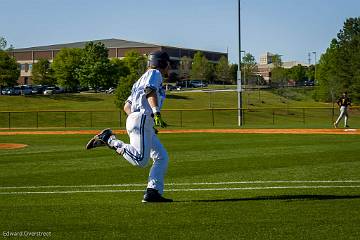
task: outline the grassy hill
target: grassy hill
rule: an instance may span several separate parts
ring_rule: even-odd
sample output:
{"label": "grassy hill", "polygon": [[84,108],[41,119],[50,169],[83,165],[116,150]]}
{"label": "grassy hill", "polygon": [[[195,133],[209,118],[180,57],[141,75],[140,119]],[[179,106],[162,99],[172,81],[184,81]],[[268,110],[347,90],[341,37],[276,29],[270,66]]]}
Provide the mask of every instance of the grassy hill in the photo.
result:
{"label": "grassy hill", "polygon": [[[0,96],[0,111],[27,111],[50,110],[117,110],[114,103],[115,96],[102,93],[80,93],[78,94],[63,94],[47,96],[38,95],[34,96]],[[180,92],[174,91],[167,93],[167,99],[165,102],[164,109],[195,109],[218,108],[237,108],[237,92]],[[326,107],[332,105],[316,102],[311,99],[311,90],[295,90],[289,91],[282,96],[270,90],[256,90],[243,92],[243,108],[266,107]]]}
{"label": "grassy hill", "polygon": [[[80,93],[78,94],[66,94],[47,96],[0,96],[0,128],[30,128],[47,127],[102,128],[106,127],[119,128],[125,128],[126,117],[114,104],[115,96],[102,93]],[[332,122],[337,118],[338,109],[332,109],[332,104],[317,102],[312,99],[312,89],[302,89],[256,90],[243,92],[243,117],[244,127],[255,128],[323,128],[332,127]],[[238,126],[237,91],[218,92],[197,90],[198,91],[178,91],[168,92],[162,114],[171,128],[232,128]],[[360,118],[360,109],[351,109],[350,118],[351,126],[357,128]],[[6,111],[33,111],[29,113],[10,113]],[[36,112],[38,111],[52,111],[50,112]]]}

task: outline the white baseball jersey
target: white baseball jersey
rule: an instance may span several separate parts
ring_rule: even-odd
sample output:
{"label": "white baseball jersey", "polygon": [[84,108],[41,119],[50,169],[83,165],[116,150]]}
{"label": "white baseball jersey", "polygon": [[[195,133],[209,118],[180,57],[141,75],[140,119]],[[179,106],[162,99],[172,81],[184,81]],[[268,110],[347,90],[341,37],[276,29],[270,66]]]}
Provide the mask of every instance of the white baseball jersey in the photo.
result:
{"label": "white baseball jersey", "polygon": [[131,112],[137,112],[143,110],[145,113],[150,115],[153,112],[148,102],[146,97],[147,93],[147,89],[150,89],[156,91],[158,101],[158,105],[159,109],[161,109],[163,102],[165,98],[165,92],[162,86],[163,79],[161,74],[159,70],[155,69],[150,69],[143,74],[137,82],[133,85],[132,89],[131,94],[127,100],[131,105]]}
{"label": "white baseball jersey", "polygon": [[159,70],[154,69],[150,69],[140,77],[140,78],[133,86],[131,94],[127,100],[131,105],[131,112],[126,121],[126,126],[127,132],[130,138],[130,144],[124,144],[121,140],[111,139],[109,145],[115,147],[117,152],[123,156],[128,162],[135,166],[142,167],[146,167],[151,157],[153,160],[153,164],[149,173],[148,188],[157,189],[162,195],[164,187],[164,178],[168,164],[168,155],[166,150],[155,133],[154,130],[154,121],[152,117],[152,110],[146,97],[149,89],[156,91],[159,109],[160,109],[165,98],[165,93],[162,87],[163,78]]}

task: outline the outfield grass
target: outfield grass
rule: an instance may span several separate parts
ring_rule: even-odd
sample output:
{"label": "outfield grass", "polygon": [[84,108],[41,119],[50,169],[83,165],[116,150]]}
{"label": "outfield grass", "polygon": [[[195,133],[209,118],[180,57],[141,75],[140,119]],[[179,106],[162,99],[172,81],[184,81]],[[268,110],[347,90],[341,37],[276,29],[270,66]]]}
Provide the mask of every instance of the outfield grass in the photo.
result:
{"label": "outfield grass", "polygon": [[[269,135],[211,134],[161,134],[160,138],[168,150],[170,159],[166,182],[186,185],[167,185],[165,196],[173,198],[176,202],[169,204],[142,204],[141,200],[149,169],[139,169],[130,165],[109,149],[104,148],[85,151],[84,144],[91,135],[66,135],[34,136],[28,135],[0,136],[0,143],[22,143],[30,145],[22,150],[0,150],[0,232],[17,231],[51,232],[51,239],[275,239],[359,239],[360,203],[360,159],[359,135]],[[135,184],[141,186],[110,186],[114,184]],[[25,186],[48,186],[40,188],[30,188]],[[139,190],[134,192],[122,192],[118,190]],[[24,194],[23,192],[50,192]],[[204,191],[207,187],[218,190]],[[314,181],[310,182],[291,182],[287,181]],[[127,141],[127,136],[119,136]],[[263,181],[285,181],[281,182],[267,182]]]}

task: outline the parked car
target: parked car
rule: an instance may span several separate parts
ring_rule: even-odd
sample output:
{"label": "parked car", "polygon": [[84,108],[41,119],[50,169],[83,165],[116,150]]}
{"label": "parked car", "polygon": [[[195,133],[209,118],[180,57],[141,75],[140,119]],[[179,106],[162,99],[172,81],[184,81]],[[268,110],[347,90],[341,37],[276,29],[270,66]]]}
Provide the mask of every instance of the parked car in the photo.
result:
{"label": "parked car", "polygon": [[16,87],[9,88],[7,95],[20,95],[21,93],[21,88],[18,86],[14,86]]}
{"label": "parked car", "polygon": [[108,88],[110,89],[105,90],[105,93],[109,94],[113,94],[115,92],[115,88],[113,87]]}
{"label": "parked car", "polygon": [[304,86],[314,86],[314,81],[310,80],[306,81],[304,81]]}
{"label": "parked car", "polygon": [[21,91],[21,95],[31,95],[32,93],[32,86],[24,85],[23,85],[20,87]]}
{"label": "parked car", "polygon": [[43,92],[44,95],[49,95],[63,93],[64,91],[63,89],[56,86],[48,86],[50,87],[46,87],[46,88]]}
{"label": "parked car", "polygon": [[[165,84],[167,85],[163,85],[163,89],[169,91],[178,90],[178,88],[179,87],[168,84]],[[180,88],[181,90],[181,87]]]}
{"label": "parked car", "polygon": [[207,87],[207,84],[205,83],[201,80],[191,80],[190,83],[192,86],[193,87],[197,88],[198,87]]}
{"label": "parked car", "polygon": [[46,88],[46,86],[38,85],[36,85],[32,87],[32,94],[43,94],[43,93]]}
{"label": "parked car", "polygon": [[8,95],[9,88],[7,87],[5,88],[3,88],[1,92],[3,96],[4,95]]}

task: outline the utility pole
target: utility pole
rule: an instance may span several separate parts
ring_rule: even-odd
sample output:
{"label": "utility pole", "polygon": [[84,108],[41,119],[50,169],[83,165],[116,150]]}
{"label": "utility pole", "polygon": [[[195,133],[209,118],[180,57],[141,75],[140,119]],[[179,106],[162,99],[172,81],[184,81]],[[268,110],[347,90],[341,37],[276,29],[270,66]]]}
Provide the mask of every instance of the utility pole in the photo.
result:
{"label": "utility pole", "polygon": [[237,82],[238,102],[238,125],[241,126],[243,125],[242,98],[242,92],[241,73],[241,49],[242,51],[241,44],[241,4],[241,0],[238,0],[238,36],[239,50],[238,48],[239,58],[238,68],[237,77]]}
{"label": "utility pole", "polygon": [[314,80],[314,84],[316,85],[317,84],[316,73],[316,69],[317,71],[316,67],[317,61],[316,63],[317,60],[316,51],[311,52],[313,53],[315,58],[314,67],[315,72],[314,75],[315,73]]}

